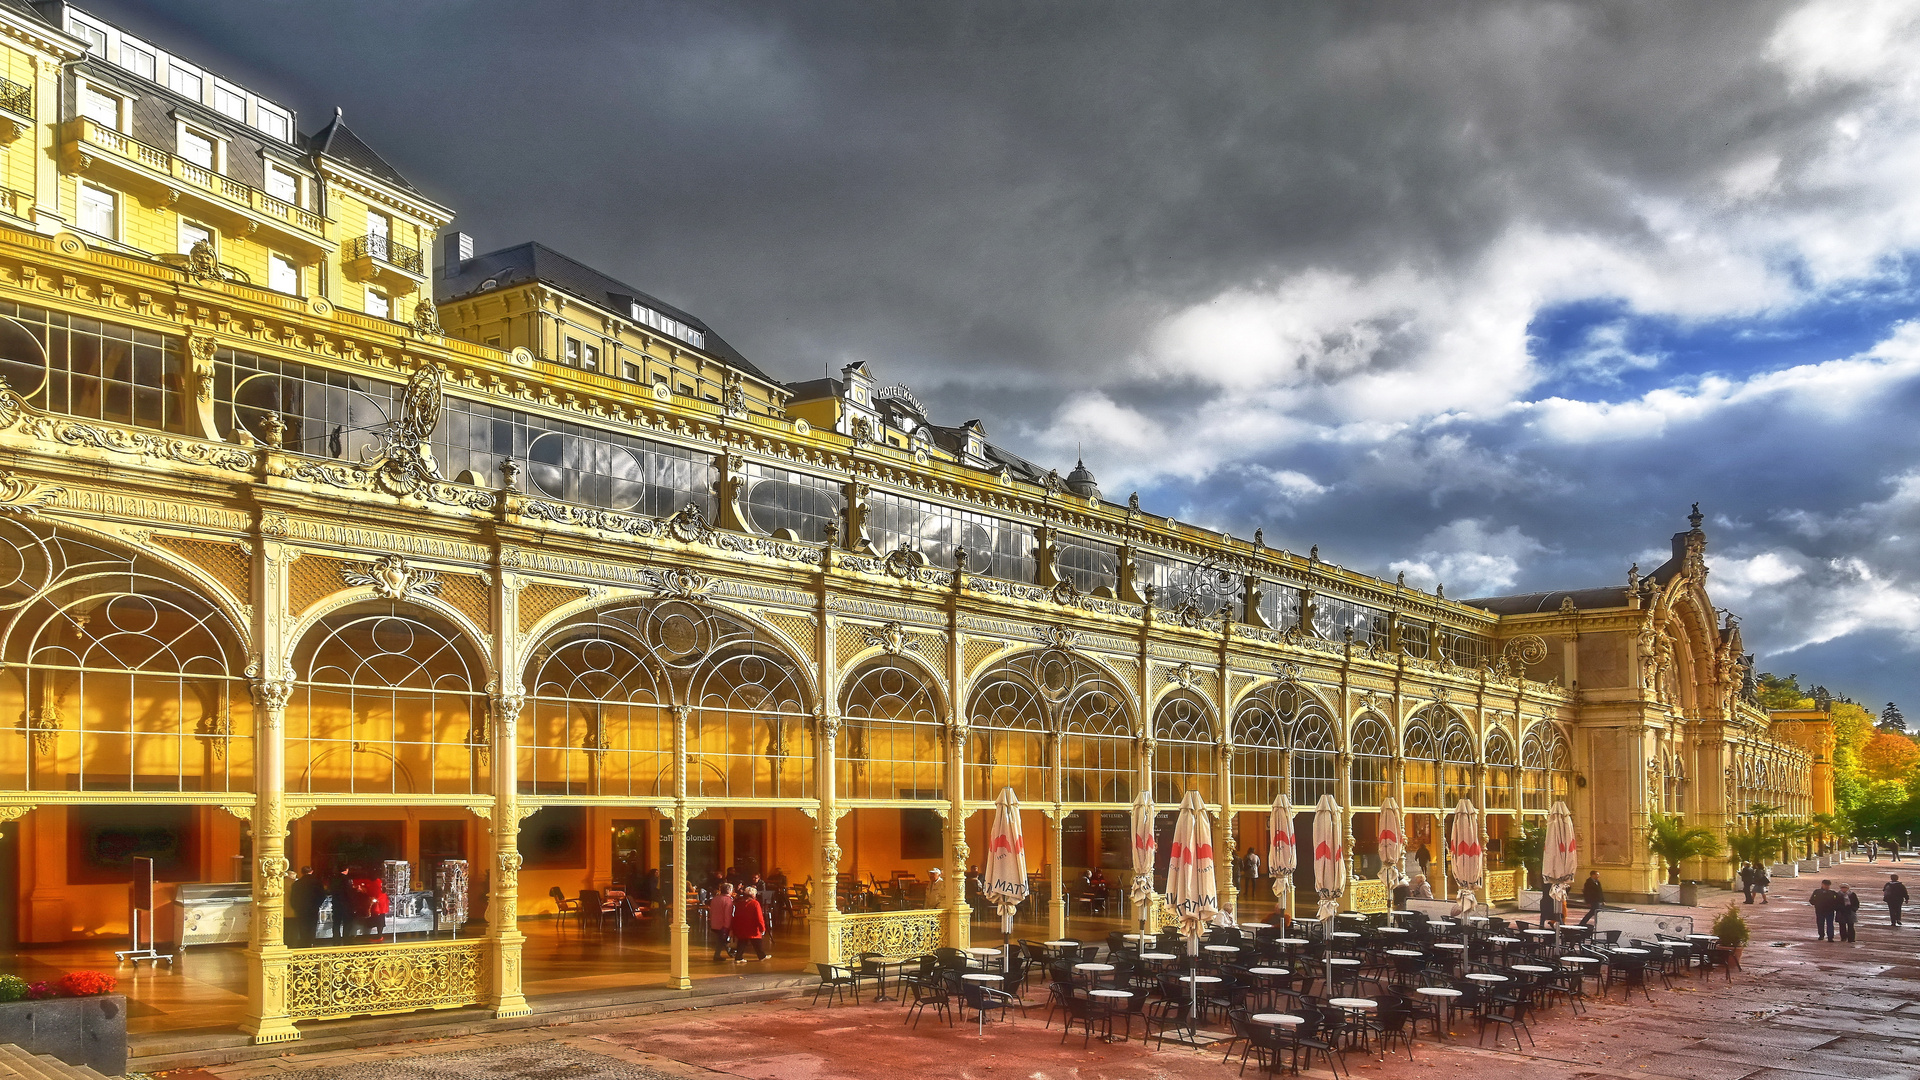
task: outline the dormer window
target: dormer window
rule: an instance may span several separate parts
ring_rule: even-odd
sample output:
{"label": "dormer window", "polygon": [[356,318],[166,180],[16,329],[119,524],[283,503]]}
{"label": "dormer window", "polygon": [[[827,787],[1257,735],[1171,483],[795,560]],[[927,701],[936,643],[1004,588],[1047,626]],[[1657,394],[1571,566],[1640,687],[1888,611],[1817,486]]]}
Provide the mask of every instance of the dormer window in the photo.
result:
{"label": "dormer window", "polygon": [[169,66],[168,85],[171,90],[196,102],[202,101],[204,82],[200,74],[183,67],[176,62]]}
{"label": "dormer window", "polygon": [[120,49],[120,65],[128,70],[149,80],[156,80],[157,70],[156,55],[123,39]]}
{"label": "dormer window", "polygon": [[246,98],[245,93],[236,88],[216,80],[214,88],[213,105],[216,110],[224,115],[244,123],[246,119]]}
{"label": "dormer window", "polygon": [[219,171],[218,158],[218,141],[210,136],[186,127],[181,127],[178,138],[179,154],[181,158],[208,171]]}

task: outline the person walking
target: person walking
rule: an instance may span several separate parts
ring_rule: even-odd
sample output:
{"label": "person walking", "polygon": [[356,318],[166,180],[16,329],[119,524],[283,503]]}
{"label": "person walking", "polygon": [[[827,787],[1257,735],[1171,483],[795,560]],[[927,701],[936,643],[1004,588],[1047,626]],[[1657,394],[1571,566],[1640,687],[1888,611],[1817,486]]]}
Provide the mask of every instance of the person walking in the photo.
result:
{"label": "person walking", "polygon": [[1879,846],[1877,841],[1870,841],[1868,846],[1870,862],[1878,862]]}
{"label": "person walking", "polygon": [[1738,879],[1743,889],[1746,904],[1750,905],[1754,903],[1754,895],[1757,883],[1756,882],[1755,868],[1751,862],[1743,862],[1738,872]]}
{"label": "person walking", "polygon": [[1841,940],[1851,943],[1855,941],[1857,917],[1860,904],[1860,896],[1844,883],[1838,887],[1838,901],[1836,907],[1836,923]]}
{"label": "person walking", "polygon": [[1243,880],[1242,891],[1250,891],[1255,888],[1261,875],[1261,858],[1255,849],[1250,846],[1243,857]]}
{"label": "person walking", "polygon": [[757,898],[757,889],[749,886],[733,901],[731,931],[735,943],[736,963],[746,963],[744,953],[749,946],[754,950],[756,960],[765,961],[771,957],[764,940],[767,926],[762,907]]}
{"label": "person walking", "polygon": [[1823,879],[1820,887],[1811,893],[1809,901],[1816,915],[1816,940],[1834,941],[1836,916],[1839,900],[1839,894],[1833,890],[1831,879]]}
{"label": "person walking", "polygon": [[1587,907],[1587,912],[1580,922],[1581,926],[1595,926],[1597,917],[1604,904],[1604,887],[1601,882],[1598,871],[1594,869],[1583,886],[1583,899]]}
{"label": "person walking", "polygon": [[1769,904],[1768,890],[1771,883],[1771,875],[1763,865],[1754,864],[1755,887],[1761,904]]}
{"label": "person walking", "polygon": [[1895,873],[1883,887],[1883,900],[1888,907],[1890,927],[1902,927],[1901,910],[1908,897],[1907,888]]}
{"label": "person walking", "polygon": [[342,867],[332,878],[328,885],[327,892],[332,904],[333,916],[333,935],[336,940],[343,940],[349,937],[354,917],[356,891],[347,868]]}
{"label": "person walking", "polygon": [[717,894],[708,901],[709,926],[714,948],[712,959],[717,963],[727,959],[731,953],[729,945],[734,903],[734,887],[730,884],[722,884]]}
{"label": "person walking", "polygon": [[288,938],[292,948],[310,948],[316,943],[319,911],[325,897],[323,886],[311,866],[302,866],[299,877],[289,886],[289,900],[293,915]]}

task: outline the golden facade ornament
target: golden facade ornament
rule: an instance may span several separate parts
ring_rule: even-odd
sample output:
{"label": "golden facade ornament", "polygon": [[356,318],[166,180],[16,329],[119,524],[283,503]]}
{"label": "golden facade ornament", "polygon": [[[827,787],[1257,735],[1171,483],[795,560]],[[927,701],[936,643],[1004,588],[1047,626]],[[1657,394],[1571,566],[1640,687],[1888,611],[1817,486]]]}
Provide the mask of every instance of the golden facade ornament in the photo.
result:
{"label": "golden facade ornament", "polygon": [[25,516],[38,514],[42,508],[50,506],[66,493],[66,488],[19,477],[12,472],[0,468],[0,515],[16,515]]}
{"label": "golden facade ornament", "polygon": [[57,747],[59,734],[64,725],[64,719],[57,707],[50,703],[43,703],[40,707],[22,720],[20,727],[21,734],[29,738],[35,752],[42,756],[52,754]]}
{"label": "golden facade ornament", "polygon": [[437,308],[431,299],[423,296],[416,304],[408,324],[410,332],[415,336],[424,338],[442,336],[444,332],[438,314]]}
{"label": "golden facade ornament", "polygon": [[908,635],[901,623],[892,620],[877,627],[862,627],[862,639],[867,646],[881,648],[887,655],[898,655],[904,651],[919,651],[920,644]]}
{"label": "golden facade ornament", "polygon": [[401,555],[388,555],[377,560],[365,569],[343,566],[339,573],[344,584],[372,588],[379,598],[402,601],[421,595],[438,595],[443,584],[436,574],[416,569]]}

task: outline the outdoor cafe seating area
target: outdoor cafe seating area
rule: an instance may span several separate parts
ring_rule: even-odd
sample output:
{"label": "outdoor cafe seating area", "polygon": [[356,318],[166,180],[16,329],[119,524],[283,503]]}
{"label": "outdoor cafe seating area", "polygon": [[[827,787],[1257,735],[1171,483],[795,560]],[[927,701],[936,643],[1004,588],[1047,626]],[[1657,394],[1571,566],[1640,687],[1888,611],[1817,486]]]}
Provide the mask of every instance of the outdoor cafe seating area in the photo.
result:
{"label": "outdoor cafe seating area", "polygon": [[1621,932],[1546,926],[1494,916],[1439,919],[1410,911],[1376,915],[1341,913],[1330,927],[1311,919],[1211,928],[1193,945],[1173,928],[1152,936],[1114,931],[1100,942],[1018,940],[1002,947],[946,948],[921,956],[863,955],[846,965],[819,964],[815,1003],[893,1006],[915,1030],[925,1021],[985,1031],[985,1025],[1039,1020],[1086,1045],[1139,1039],[1158,1050],[1170,1043],[1222,1052],[1224,1061],[1273,1072],[1323,1068],[1341,1074],[1352,1056],[1416,1055],[1418,1042],[1469,1038],[1482,1045],[1533,1039],[1529,1024],[1559,1009],[1577,1014],[1596,998],[1651,999],[1651,987],[1673,988],[1676,979],[1730,977],[1734,957],[1710,935],[1621,940]]}

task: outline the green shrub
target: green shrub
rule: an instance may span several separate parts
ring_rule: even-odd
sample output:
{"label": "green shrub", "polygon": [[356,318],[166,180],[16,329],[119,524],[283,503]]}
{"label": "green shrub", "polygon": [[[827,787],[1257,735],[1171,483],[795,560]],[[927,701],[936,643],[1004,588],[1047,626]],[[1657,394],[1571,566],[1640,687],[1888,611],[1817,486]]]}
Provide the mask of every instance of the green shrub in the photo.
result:
{"label": "green shrub", "polygon": [[1715,919],[1712,929],[1723,947],[1736,948],[1743,947],[1750,941],[1750,930],[1737,905],[1730,902],[1724,912]]}
{"label": "green shrub", "polygon": [[0,976],[0,1002],[10,1002],[22,1000],[28,996],[29,984],[23,978],[13,975]]}

